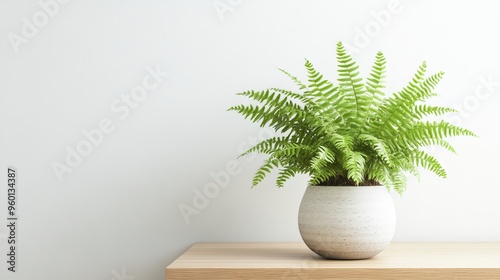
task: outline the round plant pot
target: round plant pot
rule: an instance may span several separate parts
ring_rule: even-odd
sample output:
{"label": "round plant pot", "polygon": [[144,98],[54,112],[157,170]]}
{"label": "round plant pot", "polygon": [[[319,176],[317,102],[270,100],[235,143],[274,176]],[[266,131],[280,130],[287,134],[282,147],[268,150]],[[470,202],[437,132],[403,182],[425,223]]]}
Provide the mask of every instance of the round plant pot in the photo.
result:
{"label": "round plant pot", "polygon": [[300,206],[298,220],[300,233],[306,245],[314,252],[327,259],[365,259],[373,257],[385,249],[392,239],[395,230],[396,220],[395,208],[391,197],[385,186],[308,186],[305,193]]}

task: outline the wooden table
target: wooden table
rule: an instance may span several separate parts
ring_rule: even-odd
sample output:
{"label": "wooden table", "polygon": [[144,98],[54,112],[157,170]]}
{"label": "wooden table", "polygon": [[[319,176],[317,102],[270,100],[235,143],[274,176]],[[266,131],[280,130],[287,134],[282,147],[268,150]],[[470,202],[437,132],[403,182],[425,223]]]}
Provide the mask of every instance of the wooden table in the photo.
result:
{"label": "wooden table", "polygon": [[181,279],[256,279],[399,279],[479,279],[483,280],[500,279],[500,243],[393,243],[383,252],[371,259],[352,261],[326,260],[314,254],[302,243],[196,243],[170,265],[166,269],[166,279],[174,280]]}

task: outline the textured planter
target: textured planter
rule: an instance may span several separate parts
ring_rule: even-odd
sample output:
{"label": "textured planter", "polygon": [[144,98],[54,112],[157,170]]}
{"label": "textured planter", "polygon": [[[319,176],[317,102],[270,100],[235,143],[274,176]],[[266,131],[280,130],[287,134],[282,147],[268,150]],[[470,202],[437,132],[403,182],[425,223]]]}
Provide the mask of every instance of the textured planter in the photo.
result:
{"label": "textured planter", "polygon": [[385,186],[308,186],[301,203],[299,211],[299,229],[303,240],[310,249],[322,257],[330,259],[365,259],[373,257],[385,249],[390,242],[394,234],[396,221],[395,208],[391,197]]}

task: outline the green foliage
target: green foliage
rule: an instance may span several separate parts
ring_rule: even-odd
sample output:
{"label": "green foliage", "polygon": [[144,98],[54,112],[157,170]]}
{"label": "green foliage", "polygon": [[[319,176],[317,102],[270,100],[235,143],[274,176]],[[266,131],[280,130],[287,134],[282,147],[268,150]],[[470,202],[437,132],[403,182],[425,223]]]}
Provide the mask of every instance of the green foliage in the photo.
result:
{"label": "green foliage", "polygon": [[454,153],[454,149],[444,138],[459,136],[476,136],[473,132],[453,125],[444,121],[431,121],[424,119],[430,116],[434,117],[457,111],[449,108],[424,104],[430,98],[436,95],[433,91],[443,76],[441,72],[426,77],[426,66],[425,61],[405,88],[389,97],[383,91],[385,85],[386,60],[381,52],[377,53],[373,67],[365,83],[360,76],[357,65],[341,44],[337,44],[338,78],[336,84],[327,80],[306,59],[305,66],[308,76],[308,84],[303,83],[296,77],[285,71],[280,69],[284,74],[290,77],[299,88],[297,92],[276,88],[260,91],[248,91],[238,94],[254,100],[257,105],[240,105],[229,108],[263,127],[268,126],[273,128],[279,136],[262,141],[241,155],[255,152],[269,154],[268,158],[255,174],[253,181],[254,186],[258,184],[275,168],[279,169],[277,184],[281,188],[287,180],[297,174],[309,174],[311,185],[373,185],[382,184],[401,193],[405,190],[406,184],[405,172],[419,177],[418,167],[430,170],[440,177],[446,177],[446,172],[436,158],[424,152],[422,148],[428,146],[440,146]]}

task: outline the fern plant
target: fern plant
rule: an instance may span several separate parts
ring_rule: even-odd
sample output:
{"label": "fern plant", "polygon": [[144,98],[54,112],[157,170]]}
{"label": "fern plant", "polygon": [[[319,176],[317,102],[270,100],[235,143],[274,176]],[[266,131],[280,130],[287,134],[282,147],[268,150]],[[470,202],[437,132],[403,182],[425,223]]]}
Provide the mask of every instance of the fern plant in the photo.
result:
{"label": "fern plant", "polygon": [[422,63],[408,85],[395,94],[388,96],[383,91],[385,85],[386,60],[381,52],[377,53],[371,72],[364,82],[359,73],[357,64],[346,51],[340,41],[337,45],[338,77],[336,83],[329,81],[306,59],[305,66],[308,76],[308,82],[304,83],[286,71],[279,69],[292,79],[298,87],[298,91],[275,88],[259,91],[247,91],[237,94],[253,100],[256,104],[234,106],[228,109],[238,113],[263,127],[268,126],[275,130],[277,136],[264,140],[244,152],[241,156],[255,152],[269,155],[261,167],[257,170],[253,179],[253,186],[257,185],[275,168],[279,169],[276,183],[280,188],[290,178],[297,174],[308,174],[310,178],[309,185],[384,185],[401,193],[406,189],[406,174],[419,175],[419,168],[427,169],[439,176],[445,178],[447,173],[437,159],[422,149],[427,146],[440,146],[455,154],[455,149],[445,139],[449,137],[462,136],[476,136],[472,131],[451,124],[445,121],[432,121],[428,119],[457,111],[449,108],[424,104],[428,99],[436,95],[434,89],[442,78],[443,71],[426,77],[426,62]]}

